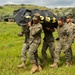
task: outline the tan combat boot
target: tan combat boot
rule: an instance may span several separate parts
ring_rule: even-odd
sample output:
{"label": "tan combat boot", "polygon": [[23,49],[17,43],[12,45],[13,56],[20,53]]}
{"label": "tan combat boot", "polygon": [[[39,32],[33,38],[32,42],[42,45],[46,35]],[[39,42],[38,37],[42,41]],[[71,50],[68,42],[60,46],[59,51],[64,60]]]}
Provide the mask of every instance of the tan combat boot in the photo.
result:
{"label": "tan combat boot", "polygon": [[58,63],[55,63],[55,62],[51,65],[49,66],[52,68],[57,68],[58,67]]}
{"label": "tan combat boot", "polygon": [[32,74],[36,72],[38,69],[37,65],[36,64],[32,64],[33,68],[32,66],[31,72]]}
{"label": "tan combat boot", "polygon": [[66,62],[66,67],[69,67],[73,64],[71,62]]}
{"label": "tan combat boot", "polygon": [[18,68],[24,68],[25,64],[25,62],[22,62],[22,64],[18,65]]}
{"label": "tan combat boot", "polygon": [[41,71],[42,71],[42,69],[41,65],[38,65],[38,70]]}

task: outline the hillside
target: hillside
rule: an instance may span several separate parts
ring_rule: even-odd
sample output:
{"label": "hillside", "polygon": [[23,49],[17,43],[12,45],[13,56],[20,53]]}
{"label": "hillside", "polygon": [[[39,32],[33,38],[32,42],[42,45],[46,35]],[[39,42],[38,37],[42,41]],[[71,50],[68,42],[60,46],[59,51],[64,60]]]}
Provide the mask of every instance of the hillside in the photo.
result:
{"label": "hillside", "polygon": [[73,12],[71,11],[75,8],[53,8],[55,9],[45,7],[43,6],[30,5],[26,5],[22,4],[20,5],[16,5],[10,4],[12,5],[6,4],[8,5],[5,5],[1,7],[0,8],[0,16],[11,15],[9,16],[13,15],[13,11],[18,9],[21,8],[26,7],[24,8],[32,9],[36,9],[45,10],[49,10],[53,12],[53,13],[57,15],[58,13],[62,14],[60,13],[64,14],[66,12]]}
{"label": "hillside", "polygon": [[33,9],[37,8],[35,9],[46,10],[50,10],[50,9],[45,7],[33,5],[25,5],[21,4],[23,5],[4,5],[3,8],[0,9],[0,16],[9,15],[7,14],[12,15],[13,13],[13,11],[24,7],[29,9]]}

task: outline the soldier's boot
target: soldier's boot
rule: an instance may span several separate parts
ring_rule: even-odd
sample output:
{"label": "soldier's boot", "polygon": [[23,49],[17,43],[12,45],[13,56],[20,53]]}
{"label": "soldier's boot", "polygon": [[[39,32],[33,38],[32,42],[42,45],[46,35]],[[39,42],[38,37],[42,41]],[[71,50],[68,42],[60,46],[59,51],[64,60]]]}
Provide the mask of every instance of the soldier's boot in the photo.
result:
{"label": "soldier's boot", "polygon": [[38,69],[38,68],[36,64],[32,64],[31,74],[32,72],[32,74],[36,72]]}
{"label": "soldier's boot", "polygon": [[66,65],[70,65],[68,64],[72,65],[73,63],[73,61],[69,62],[70,63],[66,62],[62,64],[65,66]]}
{"label": "soldier's boot", "polygon": [[72,62],[66,62],[66,67],[70,67],[72,64]]}
{"label": "soldier's boot", "polygon": [[18,68],[24,68],[25,64],[25,62],[22,62],[22,64],[18,65]]}
{"label": "soldier's boot", "polygon": [[58,63],[55,63],[55,62],[51,65],[49,66],[52,68],[57,68],[58,67]]}
{"label": "soldier's boot", "polygon": [[38,65],[38,70],[41,71],[42,71],[42,69],[41,65]]}

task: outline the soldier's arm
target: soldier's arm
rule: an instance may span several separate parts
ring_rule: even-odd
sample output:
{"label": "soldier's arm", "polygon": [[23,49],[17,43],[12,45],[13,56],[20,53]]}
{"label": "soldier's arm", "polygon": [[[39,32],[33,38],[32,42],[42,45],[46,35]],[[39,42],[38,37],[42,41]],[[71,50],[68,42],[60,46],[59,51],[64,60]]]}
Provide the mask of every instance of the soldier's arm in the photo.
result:
{"label": "soldier's arm", "polygon": [[73,30],[72,29],[68,29],[68,43],[67,41],[69,48],[72,44],[72,40],[74,40],[72,38],[73,34]]}
{"label": "soldier's arm", "polygon": [[73,36],[75,39],[75,24],[73,27]]}
{"label": "soldier's arm", "polygon": [[24,26],[20,26],[22,27],[22,31],[18,33],[18,36],[23,36],[25,30],[23,29],[25,29]]}
{"label": "soldier's arm", "polygon": [[36,35],[38,33],[42,30],[42,25],[40,25],[36,27],[31,29],[31,33],[32,35]]}
{"label": "soldier's arm", "polygon": [[54,30],[56,29],[52,29],[48,27],[46,27],[46,29],[52,32],[56,31]]}
{"label": "soldier's arm", "polygon": [[54,32],[55,30],[56,29],[51,29],[51,32]]}
{"label": "soldier's arm", "polygon": [[22,34],[24,34],[25,30],[25,26],[22,26],[22,32],[21,30]]}

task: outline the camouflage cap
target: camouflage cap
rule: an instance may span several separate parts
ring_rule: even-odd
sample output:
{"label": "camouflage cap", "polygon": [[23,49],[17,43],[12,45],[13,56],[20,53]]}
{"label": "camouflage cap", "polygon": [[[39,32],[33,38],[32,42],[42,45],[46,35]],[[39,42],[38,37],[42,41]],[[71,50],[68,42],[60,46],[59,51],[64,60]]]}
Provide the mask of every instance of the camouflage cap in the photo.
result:
{"label": "camouflage cap", "polygon": [[40,14],[39,13],[35,13],[32,19],[35,20],[39,20],[40,18]]}
{"label": "camouflage cap", "polygon": [[37,20],[39,19],[35,16],[31,19],[36,20]]}
{"label": "camouflage cap", "polygon": [[72,14],[68,14],[67,16],[66,14],[66,18],[73,18],[73,15]]}
{"label": "camouflage cap", "polygon": [[58,15],[57,20],[64,20],[64,17],[63,16],[59,16]]}
{"label": "camouflage cap", "polygon": [[39,13],[35,13],[34,16],[40,16],[40,14]]}

